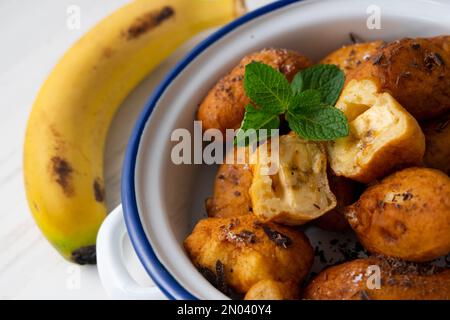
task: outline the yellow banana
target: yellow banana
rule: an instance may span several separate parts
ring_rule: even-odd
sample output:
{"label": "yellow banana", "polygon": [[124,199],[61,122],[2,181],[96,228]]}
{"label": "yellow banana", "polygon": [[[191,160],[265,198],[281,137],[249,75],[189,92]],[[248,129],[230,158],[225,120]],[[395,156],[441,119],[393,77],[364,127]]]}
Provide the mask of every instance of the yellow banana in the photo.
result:
{"label": "yellow banana", "polygon": [[99,23],[76,43],[63,57],[55,67],[42,87],[34,103],[28,123],[24,148],[24,173],[27,198],[35,220],[45,236],[64,257],[79,264],[95,263],[95,242],[98,229],[107,214],[104,198],[103,159],[104,144],[109,126],[116,111],[128,94],[145,76],[182,43],[200,31],[226,23],[241,13],[243,8],[241,2],[236,0],[137,0],[121,8]]}

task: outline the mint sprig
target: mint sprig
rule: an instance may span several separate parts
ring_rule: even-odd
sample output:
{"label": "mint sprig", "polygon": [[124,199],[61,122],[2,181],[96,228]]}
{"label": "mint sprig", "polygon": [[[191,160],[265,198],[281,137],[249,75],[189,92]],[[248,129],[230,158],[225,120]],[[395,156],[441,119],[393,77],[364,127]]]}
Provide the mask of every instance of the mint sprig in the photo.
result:
{"label": "mint sprig", "polygon": [[252,62],[246,66],[244,78],[244,91],[253,104],[246,106],[244,118],[235,138],[235,143],[240,144],[252,143],[261,139],[259,135],[249,135],[249,130],[268,129],[270,135],[270,129],[277,129],[280,124],[280,116],[284,114],[290,128],[301,137],[308,140],[323,141],[331,140],[348,135],[349,131],[348,122],[344,114],[332,105],[337,101],[345,80],[343,72],[334,65],[316,65],[297,73],[290,85],[282,73],[265,64],[258,62]]}

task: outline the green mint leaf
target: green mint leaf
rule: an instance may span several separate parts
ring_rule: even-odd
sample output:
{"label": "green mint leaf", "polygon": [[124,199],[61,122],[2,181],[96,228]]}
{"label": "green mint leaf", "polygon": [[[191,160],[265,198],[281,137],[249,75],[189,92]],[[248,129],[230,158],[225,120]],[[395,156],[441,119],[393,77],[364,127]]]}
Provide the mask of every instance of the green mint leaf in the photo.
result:
{"label": "green mint leaf", "polygon": [[303,86],[304,86],[303,82],[303,78],[301,74],[301,71],[299,71],[294,77],[291,82],[291,88],[294,93],[294,94],[299,93],[301,93],[303,90]]}
{"label": "green mint leaf", "polygon": [[301,113],[296,113],[289,111],[286,115],[287,120],[291,129],[304,139],[320,141],[332,140],[349,135],[349,129],[348,122],[344,114],[336,108],[331,106],[320,106],[316,107],[301,108]]}
{"label": "green mint leaf", "polygon": [[326,104],[331,105],[335,104],[340,94],[344,84],[345,78],[344,72],[335,65],[327,64],[318,64],[297,73],[291,84],[292,90],[296,93],[311,89],[316,89],[321,93],[322,101]]}
{"label": "green mint leaf", "polygon": [[[267,129],[267,139],[271,134],[271,129],[278,129],[280,124],[280,120],[278,115],[267,111],[263,109],[257,109],[251,105],[247,105],[245,108],[245,115],[240,127],[237,132],[234,141],[235,144],[244,145],[252,144],[255,142],[259,141],[261,137],[258,130],[263,129]],[[254,129],[257,133],[254,135],[249,135],[250,129]]]}
{"label": "green mint leaf", "polygon": [[317,90],[309,89],[302,92],[298,93],[295,94],[291,100],[288,110],[292,112],[293,113],[300,113],[302,112],[301,108],[308,108],[317,107],[322,105],[320,92]]}
{"label": "green mint leaf", "polygon": [[258,62],[252,62],[246,66],[244,78],[244,89],[248,97],[261,109],[269,111],[274,114],[280,114],[286,111],[292,96],[292,91],[288,81],[283,74],[268,65]]}

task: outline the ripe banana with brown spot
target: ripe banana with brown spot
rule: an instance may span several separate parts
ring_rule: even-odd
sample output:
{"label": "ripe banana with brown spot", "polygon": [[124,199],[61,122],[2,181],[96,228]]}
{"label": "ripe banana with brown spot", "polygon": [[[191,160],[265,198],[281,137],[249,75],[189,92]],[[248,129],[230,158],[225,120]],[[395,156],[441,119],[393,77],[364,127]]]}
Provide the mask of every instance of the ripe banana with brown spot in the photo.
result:
{"label": "ripe banana with brown spot", "polygon": [[96,261],[95,244],[97,232],[107,214],[104,197],[103,158],[104,144],[109,126],[116,111],[126,97],[144,77],[181,44],[200,31],[226,23],[242,13],[242,3],[236,0],[137,0],[121,8],[98,24],[78,41],[62,58],[48,77],[37,96],[28,122],[24,150],[24,173],[27,198],[34,218],[46,237],[65,258],[80,264],[90,264]]}

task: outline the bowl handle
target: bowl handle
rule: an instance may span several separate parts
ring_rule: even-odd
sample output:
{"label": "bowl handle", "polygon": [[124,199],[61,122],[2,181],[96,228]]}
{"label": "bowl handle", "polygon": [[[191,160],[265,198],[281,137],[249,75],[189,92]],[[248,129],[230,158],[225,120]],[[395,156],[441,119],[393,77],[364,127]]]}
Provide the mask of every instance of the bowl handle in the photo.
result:
{"label": "bowl handle", "polygon": [[122,206],[120,205],[110,213],[103,223],[99,231],[97,238],[97,265],[100,278],[103,286],[111,298],[116,299],[128,299],[147,300],[166,299],[162,292],[155,286],[149,287],[142,287],[131,277],[124,263],[122,251],[124,237],[127,236],[127,232],[124,221],[123,216]]}

